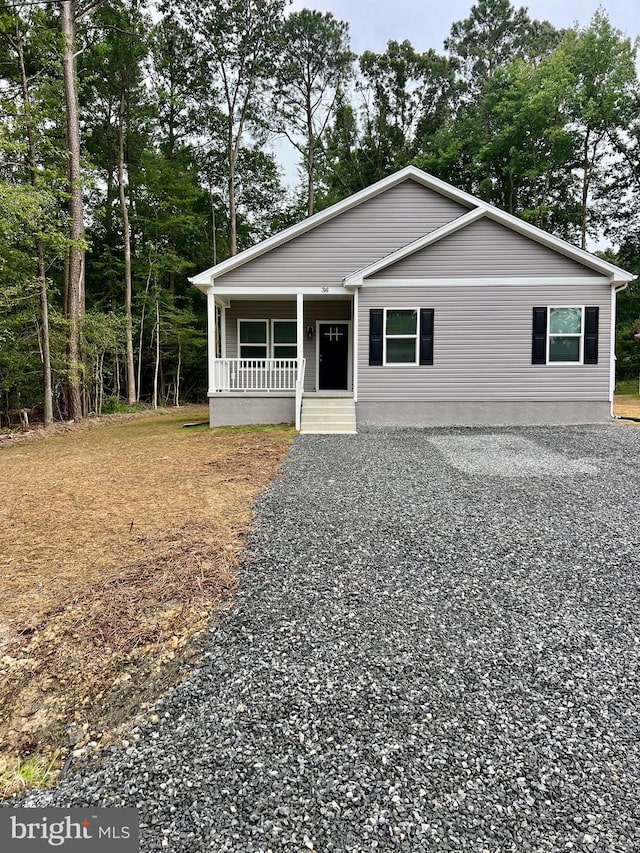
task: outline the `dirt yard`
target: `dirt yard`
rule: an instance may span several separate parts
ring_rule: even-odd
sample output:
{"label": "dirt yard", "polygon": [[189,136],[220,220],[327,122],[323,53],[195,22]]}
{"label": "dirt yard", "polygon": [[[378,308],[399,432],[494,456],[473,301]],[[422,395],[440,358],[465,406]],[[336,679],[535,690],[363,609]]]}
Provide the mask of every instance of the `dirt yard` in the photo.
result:
{"label": "dirt yard", "polygon": [[51,782],[66,759],[79,749],[103,744],[117,727],[146,712],[167,687],[178,682],[198,656],[200,639],[214,615],[226,606],[237,582],[237,559],[256,495],[274,478],[294,432],[288,427],[210,430],[206,427],[183,428],[184,422],[206,420],[206,409],[188,408],[175,413],[111,416],[102,423],[57,428],[47,436],[0,441],[1,502],[0,519],[0,798],[31,784]]}
{"label": "dirt yard", "polygon": [[640,395],[616,395],[614,405],[614,410],[615,414],[621,417],[634,418],[640,418]]}

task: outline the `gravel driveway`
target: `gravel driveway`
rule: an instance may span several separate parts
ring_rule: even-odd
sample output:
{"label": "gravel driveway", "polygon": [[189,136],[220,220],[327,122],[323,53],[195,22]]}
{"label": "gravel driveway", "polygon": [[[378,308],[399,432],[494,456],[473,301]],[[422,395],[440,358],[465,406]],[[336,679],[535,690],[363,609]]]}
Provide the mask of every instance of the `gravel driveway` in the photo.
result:
{"label": "gravel driveway", "polygon": [[259,501],[242,590],[223,625],[214,632],[202,667],[160,706],[160,723],[147,725],[139,742],[114,752],[101,767],[72,776],[54,791],[29,795],[24,805],[127,805],[140,807],[143,851],[341,851],[473,851],[479,853],[543,851],[640,851],[640,635],[639,586],[640,428],[614,425],[599,427],[454,430],[368,430],[356,436],[304,436],[296,440],[281,477]]}

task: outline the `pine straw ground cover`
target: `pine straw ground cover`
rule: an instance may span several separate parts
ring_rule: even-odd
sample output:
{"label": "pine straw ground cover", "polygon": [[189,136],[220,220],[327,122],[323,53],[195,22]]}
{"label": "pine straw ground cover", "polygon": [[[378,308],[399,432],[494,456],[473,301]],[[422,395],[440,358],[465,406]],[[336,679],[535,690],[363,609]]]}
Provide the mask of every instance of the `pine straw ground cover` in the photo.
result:
{"label": "pine straw ground cover", "polygon": [[237,560],[255,497],[274,477],[294,432],[289,427],[228,429],[182,428],[186,421],[206,420],[207,410],[190,408],[179,412],[113,417],[97,428],[60,428],[43,439],[0,442],[0,729],[0,798],[16,792],[23,786],[55,780],[56,772],[74,749],[106,742],[113,731],[150,707],[168,686],[177,682],[198,656],[199,641],[215,613],[227,605],[237,582]]}

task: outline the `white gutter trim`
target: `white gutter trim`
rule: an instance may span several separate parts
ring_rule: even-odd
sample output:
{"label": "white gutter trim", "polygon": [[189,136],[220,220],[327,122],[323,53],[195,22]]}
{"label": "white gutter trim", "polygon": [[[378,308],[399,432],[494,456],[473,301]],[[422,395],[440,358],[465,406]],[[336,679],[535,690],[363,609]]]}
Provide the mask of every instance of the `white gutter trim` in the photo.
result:
{"label": "white gutter trim", "polygon": [[616,336],[616,320],[617,298],[617,293],[621,292],[627,288],[629,282],[626,282],[620,286],[612,287],[611,292],[611,322],[610,345],[610,415],[612,419],[617,417],[614,413],[616,363],[617,357],[615,352]]}
{"label": "white gutter trim", "polygon": [[483,287],[487,286],[492,287],[512,286],[529,287],[562,285],[573,286],[610,286],[614,284],[607,276],[592,274],[594,275],[576,276],[545,276],[541,277],[521,276],[481,277],[458,277],[447,279],[441,275],[432,277],[416,278],[394,278],[380,277],[365,280],[362,285],[365,290],[380,289],[386,289],[400,286],[404,287],[428,289],[433,288]]}

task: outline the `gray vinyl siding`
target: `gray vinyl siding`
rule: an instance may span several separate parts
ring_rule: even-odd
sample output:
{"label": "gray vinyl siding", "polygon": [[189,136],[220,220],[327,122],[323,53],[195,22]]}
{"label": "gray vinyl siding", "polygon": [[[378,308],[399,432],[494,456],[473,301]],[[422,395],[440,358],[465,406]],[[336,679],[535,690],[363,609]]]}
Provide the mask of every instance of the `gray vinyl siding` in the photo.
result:
{"label": "gray vinyl siding", "polygon": [[405,279],[442,276],[451,277],[484,276],[489,277],[534,276],[591,276],[598,275],[594,271],[539,243],[489,219],[480,219],[448,237],[409,256],[379,272],[370,279]]}
{"label": "gray vinyl siding", "polygon": [[374,197],[257,258],[217,278],[214,283],[219,286],[289,286],[293,288],[316,286],[341,286],[346,276],[432,231],[467,212],[467,208],[409,179],[379,195]]}
{"label": "gray vinyl siding", "polygon": [[[303,349],[306,362],[305,381],[304,385],[305,391],[315,391],[316,371],[316,322],[324,320],[328,321],[351,320],[352,308],[350,299],[309,300],[305,299],[303,309],[305,336]],[[226,357],[233,358],[239,357],[237,335],[238,319],[296,319],[296,300],[232,300],[230,306],[226,311]],[[310,341],[306,336],[307,325],[312,325],[314,337]]]}
{"label": "gray vinyl siding", "polygon": [[[489,286],[430,286],[426,288],[394,286],[392,290],[362,287],[359,294],[358,397],[359,402],[405,401],[607,401],[609,394],[610,331],[610,288],[606,285],[567,285],[527,287],[505,284]],[[553,306],[599,306],[599,361],[597,365],[531,365],[532,307]],[[369,309],[384,308],[434,308],[434,362],[432,366],[368,366]]]}

